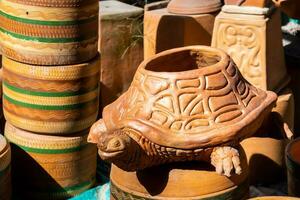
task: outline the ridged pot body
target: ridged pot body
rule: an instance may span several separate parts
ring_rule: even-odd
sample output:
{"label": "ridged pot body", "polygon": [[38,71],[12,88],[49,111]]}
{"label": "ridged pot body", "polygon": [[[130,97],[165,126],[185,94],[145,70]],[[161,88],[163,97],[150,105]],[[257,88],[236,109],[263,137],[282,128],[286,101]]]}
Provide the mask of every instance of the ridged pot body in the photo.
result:
{"label": "ridged pot body", "polygon": [[14,61],[6,57],[3,57],[3,95],[4,115],[7,121],[19,128],[30,131],[47,134],[61,135],[81,131],[91,126],[96,119],[98,113],[99,73],[99,68],[100,62],[98,57],[89,62],[75,65],[49,67],[45,66],[28,65]]}
{"label": "ridged pot body", "polygon": [[89,0],[85,1],[79,0],[74,1],[66,0],[59,1],[57,0],[53,1],[49,0],[42,1],[38,0],[4,0],[0,2],[0,36],[3,53],[6,56],[17,61],[31,64],[44,65],[66,65],[79,63],[87,61],[91,59],[97,55],[98,35],[98,22],[99,4],[98,0]]}
{"label": "ridged pot body", "polygon": [[96,147],[86,143],[87,131],[74,135],[66,137],[60,136],[48,136],[40,135],[19,129],[7,123],[5,129],[5,135],[11,143],[13,160],[12,162],[14,195],[22,199],[66,199],[76,195],[92,187],[95,183],[96,167]]}
{"label": "ridged pot body", "polygon": [[240,148],[241,162],[241,166],[243,171],[241,175],[233,175],[229,178],[218,174],[211,169],[210,166],[204,163],[194,162],[173,163],[167,165],[163,165],[135,172],[127,172],[113,165],[111,171],[111,199],[116,200],[123,200],[125,199],[138,200],[198,200],[202,199],[209,200],[214,200],[218,199],[227,200],[239,200],[246,199],[249,191],[248,178],[248,168],[246,158],[242,148]]}
{"label": "ridged pot body", "polygon": [[10,200],[11,196],[11,169],[10,165],[11,161],[11,152],[10,147],[5,138],[0,134],[0,199],[3,200]]}

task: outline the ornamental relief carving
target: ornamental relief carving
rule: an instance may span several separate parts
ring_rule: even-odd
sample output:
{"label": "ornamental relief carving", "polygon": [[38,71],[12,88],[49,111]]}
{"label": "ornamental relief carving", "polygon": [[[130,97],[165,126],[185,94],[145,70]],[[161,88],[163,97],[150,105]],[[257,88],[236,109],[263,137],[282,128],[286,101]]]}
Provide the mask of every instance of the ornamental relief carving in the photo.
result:
{"label": "ornamental relief carving", "polygon": [[244,77],[250,82],[257,87],[264,89],[266,89],[265,72],[264,50],[263,31],[260,26],[250,25],[240,25],[231,23],[227,23],[221,22],[219,25],[216,39],[215,46],[224,50],[229,54],[236,64]]}

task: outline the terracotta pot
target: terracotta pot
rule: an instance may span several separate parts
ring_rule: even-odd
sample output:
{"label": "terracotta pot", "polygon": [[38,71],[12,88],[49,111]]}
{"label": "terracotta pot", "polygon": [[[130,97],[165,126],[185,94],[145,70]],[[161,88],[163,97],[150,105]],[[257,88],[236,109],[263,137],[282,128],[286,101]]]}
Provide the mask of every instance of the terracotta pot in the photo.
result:
{"label": "terracotta pot", "polygon": [[41,65],[66,65],[79,63],[87,61],[91,59],[97,55],[98,41],[98,0],[77,0],[73,1],[65,0],[60,1],[56,0],[45,0],[41,1],[31,0],[4,0],[0,2],[1,13],[0,16],[0,33],[3,55],[20,62]]}
{"label": "terracotta pot", "polygon": [[226,5],[230,5],[247,6],[264,7],[268,7],[270,5],[271,1],[272,0],[224,0],[224,1]]}
{"label": "terracotta pot", "polygon": [[[246,82],[229,56],[222,51],[214,48],[202,46],[191,46],[162,52],[143,62],[137,70],[134,80],[127,92],[113,103],[104,108],[103,118],[93,125],[90,132],[89,142],[98,143],[100,157],[112,162],[119,167],[128,171],[134,171],[165,163],[184,161],[198,160],[210,162],[215,166],[218,173],[230,176],[231,170],[235,168],[235,173],[239,173],[241,169],[238,165],[238,152],[235,148],[241,139],[251,136],[260,126],[264,118],[271,110],[277,98],[275,93],[258,89]],[[229,163],[223,165],[223,158]]]}
{"label": "terracotta pot", "polygon": [[22,130],[15,127],[6,122],[5,135],[11,144],[12,150],[12,160],[13,182],[14,194],[21,199],[38,199],[36,200],[45,199],[66,199],[76,195],[92,187],[95,183],[96,167],[96,148],[86,142],[87,134],[87,130],[77,134],[66,137],[62,136],[46,136]]}
{"label": "terracotta pot", "polygon": [[217,199],[227,199],[238,200],[247,199],[249,187],[248,184],[248,174],[246,158],[242,150],[241,153],[242,168],[245,169],[241,175],[234,175],[229,178],[218,174],[209,166],[202,163],[192,163],[188,162],[184,163],[174,163],[160,166],[136,172],[127,172],[113,165],[111,172],[111,199],[116,200],[123,200],[127,199],[136,200],[140,199],[149,200],[176,200]]}
{"label": "terracotta pot", "polygon": [[167,7],[167,8],[170,13],[181,14],[188,14],[186,15],[193,14],[199,14],[210,13],[218,11],[221,9],[222,4],[220,0],[171,0]]}
{"label": "terracotta pot", "polygon": [[289,16],[289,17],[294,18],[300,19],[300,1],[298,0],[273,0],[273,1],[277,7],[278,7]]}
{"label": "terracotta pot", "polygon": [[265,121],[263,125],[260,129],[255,135],[255,137],[248,138],[241,142],[247,156],[249,167],[249,178],[251,184],[264,183],[271,183],[279,181],[285,176],[285,170],[284,153],[286,145],[289,141],[293,134],[289,127],[292,127],[293,123],[294,111],[294,102],[293,95],[290,89],[286,89],[278,98],[276,105],[273,109],[269,117]]}
{"label": "terracotta pot", "polygon": [[288,191],[289,195],[294,196],[300,197],[300,138],[298,138],[288,144],[286,148],[286,162],[288,174]]}
{"label": "terracotta pot", "polygon": [[248,199],[251,200],[299,200],[299,198],[284,196],[266,196],[264,197],[259,197]]}
{"label": "terracotta pot", "polygon": [[17,62],[3,56],[3,90],[4,96],[3,101],[5,119],[15,126],[30,131],[48,134],[65,134],[77,132],[89,128],[96,119],[98,114],[99,70],[100,61],[98,57],[86,63],[74,65],[49,67],[45,66],[30,65]]}
{"label": "terracotta pot", "polygon": [[0,199],[3,200],[10,200],[11,198],[11,170],[10,166],[11,158],[11,152],[10,147],[5,138],[1,135],[0,136]]}

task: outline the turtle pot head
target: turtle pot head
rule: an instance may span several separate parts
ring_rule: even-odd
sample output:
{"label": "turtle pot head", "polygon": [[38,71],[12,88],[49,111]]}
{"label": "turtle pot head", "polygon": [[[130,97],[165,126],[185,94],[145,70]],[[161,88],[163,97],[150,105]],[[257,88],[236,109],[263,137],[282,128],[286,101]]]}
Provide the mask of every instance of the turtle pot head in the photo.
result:
{"label": "turtle pot head", "polygon": [[95,123],[91,128],[88,138],[88,142],[97,144],[99,154],[102,159],[114,162],[114,160],[119,159],[124,156],[126,156],[127,150],[130,146],[132,142],[132,139],[128,136],[121,130],[117,130],[111,131],[106,128],[104,121],[101,119]]}

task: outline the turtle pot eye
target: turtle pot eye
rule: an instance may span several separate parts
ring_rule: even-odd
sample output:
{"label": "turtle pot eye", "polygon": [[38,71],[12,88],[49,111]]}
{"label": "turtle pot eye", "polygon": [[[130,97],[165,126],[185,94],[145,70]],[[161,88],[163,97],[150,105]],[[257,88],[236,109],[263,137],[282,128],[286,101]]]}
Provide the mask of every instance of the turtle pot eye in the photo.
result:
{"label": "turtle pot eye", "polygon": [[154,59],[148,63],[146,64],[145,69],[150,71],[159,72],[178,72],[198,69],[199,68],[207,67],[216,64],[221,60],[221,56],[216,52],[202,50],[198,50],[188,49],[184,51],[172,52],[168,54],[162,55]]}
{"label": "turtle pot eye", "polygon": [[114,138],[110,139],[107,145],[107,149],[112,150],[122,150],[120,149],[124,146],[123,143],[120,138]]}

